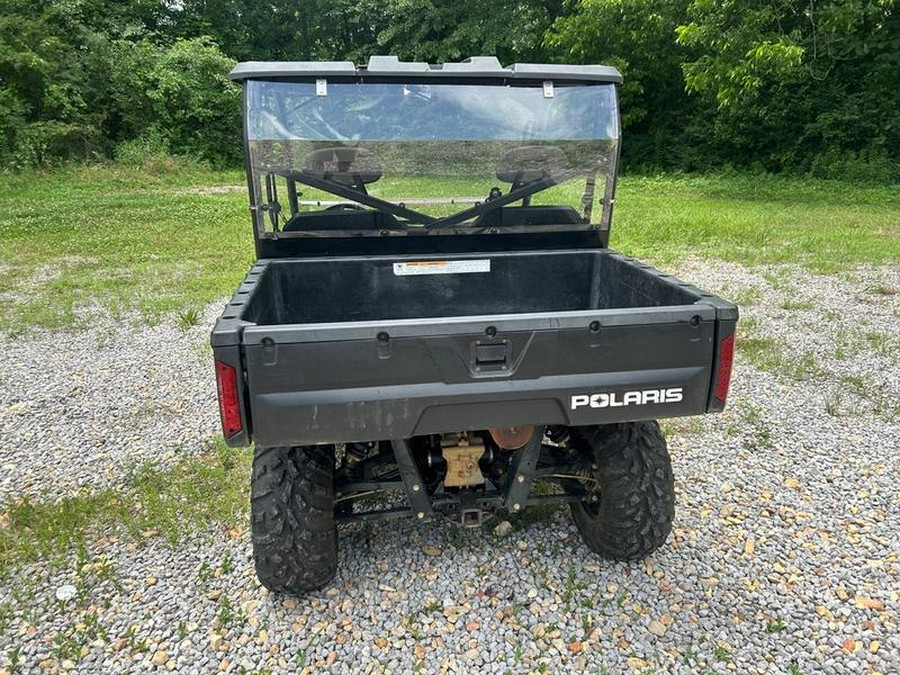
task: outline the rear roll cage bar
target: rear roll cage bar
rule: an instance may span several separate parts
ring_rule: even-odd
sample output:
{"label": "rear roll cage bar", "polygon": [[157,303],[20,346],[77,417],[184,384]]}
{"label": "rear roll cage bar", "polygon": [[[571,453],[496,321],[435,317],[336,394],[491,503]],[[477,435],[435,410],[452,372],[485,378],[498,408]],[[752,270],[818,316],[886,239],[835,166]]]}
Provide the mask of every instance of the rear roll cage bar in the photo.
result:
{"label": "rear roll cage bar", "polygon": [[[543,177],[519,187],[514,186],[508,193],[480,203],[444,218],[437,218],[392,202],[369,195],[367,191],[342,184],[336,181],[311,175],[304,171],[294,171],[279,170],[266,172],[267,197],[277,194],[274,189],[274,182],[269,179],[274,175],[282,176],[287,180],[289,196],[292,209],[296,200],[296,188],[291,189],[291,184],[300,183],[402,218],[411,223],[423,224],[426,228],[437,229],[455,226],[471,218],[479,217],[513,202],[527,199],[536,193],[557,185],[558,181],[548,176],[545,172]],[[275,224],[280,210],[275,208]],[[278,204],[270,200],[270,204]]]}

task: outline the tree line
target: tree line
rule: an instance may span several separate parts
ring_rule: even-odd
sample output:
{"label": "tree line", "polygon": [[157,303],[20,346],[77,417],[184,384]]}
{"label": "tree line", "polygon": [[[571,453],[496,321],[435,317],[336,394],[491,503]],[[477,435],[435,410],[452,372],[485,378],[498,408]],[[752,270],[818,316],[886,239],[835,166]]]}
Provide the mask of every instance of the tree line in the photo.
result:
{"label": "tree line", "polygon": [[156,153],[188,156],[218,165],[236,165],[240,161],[239,94],[226,75],[238,60],[366,60],[371,54],[397,54],[400,58],[442,62],[483,54],[497,55],[502,62],[531,61],[613,64],[626,78],[621,90],[625,166],[637,170],[700,170],[734,168],[886,182],[900,180],[900,18],[893,0],[772,1],[648,0],[455,0],[118,0],[0,0],[0,166],[11,168],[52,165],[63,161],[113,158],[128,161]]}

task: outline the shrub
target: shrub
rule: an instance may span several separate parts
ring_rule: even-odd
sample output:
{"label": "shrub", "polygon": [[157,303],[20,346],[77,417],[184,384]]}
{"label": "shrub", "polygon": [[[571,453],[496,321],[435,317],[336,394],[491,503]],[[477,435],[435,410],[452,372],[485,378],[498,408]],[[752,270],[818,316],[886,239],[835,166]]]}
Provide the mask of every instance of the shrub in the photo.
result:
{"label": "shrub", "polygon": [[900,166],[881,150],[844,151],[836,149],[831,149],[814,157],[811,164],[809,174],[815,178],[838,179],[860,183],[891,183],[900,180]]}
{"label": "shrub", "polygon": [[122,141],[117,148],[116,157],[122,161],[144,165],[149,160],[170,154],[221,165],[238,163],[240,158],[240,89],[230,82],[227,75],[234,63],[209,39],[176,40],[170,47],[161,48],[147,41],[135,44],[123,41],[117,44],[118,64],[114,74],[113,97],[120,110]]}
{"label": "shrub", "polygon": [[90,157],[98,157],[102,155],[101,137],[97,129],[87,125],[54,121],[42,121],[23,125],[17,131],[15,140],[13,166],[19,167],[34,166],[44,166],[69,160]]}
{"label": "shrub", "polygon": [[151,128],[144,134],[136,138],[123,141],[116,145],[114,153],[114,159],[122,165],[140,167],[152,162],[158,161],[169,156],[169,147],[167,139],[155,129]]}
{"label": "shrub", "polygon": [[153,87],[148,93],[153,104],[157,128],[165,129],[168,136],[170,149],[176,154],[189,156],[217,164],[238,163],[241,151],[240,116],[240,90],[226,77],[234,62],[222,53],[216,45],[208,40],[179,40],[163,53],[152,75]]}

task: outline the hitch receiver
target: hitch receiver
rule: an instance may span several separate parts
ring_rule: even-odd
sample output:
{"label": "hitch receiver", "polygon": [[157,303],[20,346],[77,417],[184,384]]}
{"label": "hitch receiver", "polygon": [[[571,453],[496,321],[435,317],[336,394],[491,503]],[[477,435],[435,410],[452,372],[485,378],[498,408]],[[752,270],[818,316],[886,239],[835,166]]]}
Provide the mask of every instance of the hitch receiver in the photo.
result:
{"label": "hitch receiver", "polygon": [[476,528],[480,527],[484,521],[484,511],[477,508],[466,508],[461,511],[460,518],[460,524],[466,528]]}

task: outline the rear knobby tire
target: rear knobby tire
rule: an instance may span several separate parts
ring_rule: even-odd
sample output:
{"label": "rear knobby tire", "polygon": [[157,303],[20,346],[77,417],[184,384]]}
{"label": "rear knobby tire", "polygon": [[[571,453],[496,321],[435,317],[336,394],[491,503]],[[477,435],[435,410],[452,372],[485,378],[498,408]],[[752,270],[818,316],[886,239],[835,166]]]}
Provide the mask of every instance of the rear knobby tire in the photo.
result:
{"label": "rear knobby tire", "polygon": [[657,422],[649,421],[574,428],[572,440],[593,456],[597,468],[594,473],[598,489],[588,501],[571,504],[573,519],[587,546],[593,551],[606,558],[617,560],[641,558],[663,545],[671,530],[674,517],[674,480],[666,442]]}
{"label": "rear knobby tire", "polygon": [[251,535],[256,573],[261,583],[272,591],[298,594],[324,586],[334,577],[337,567],[337,533],[334,515],[334,446],[285,447],[257,448],[253,461],[251,495]]}

